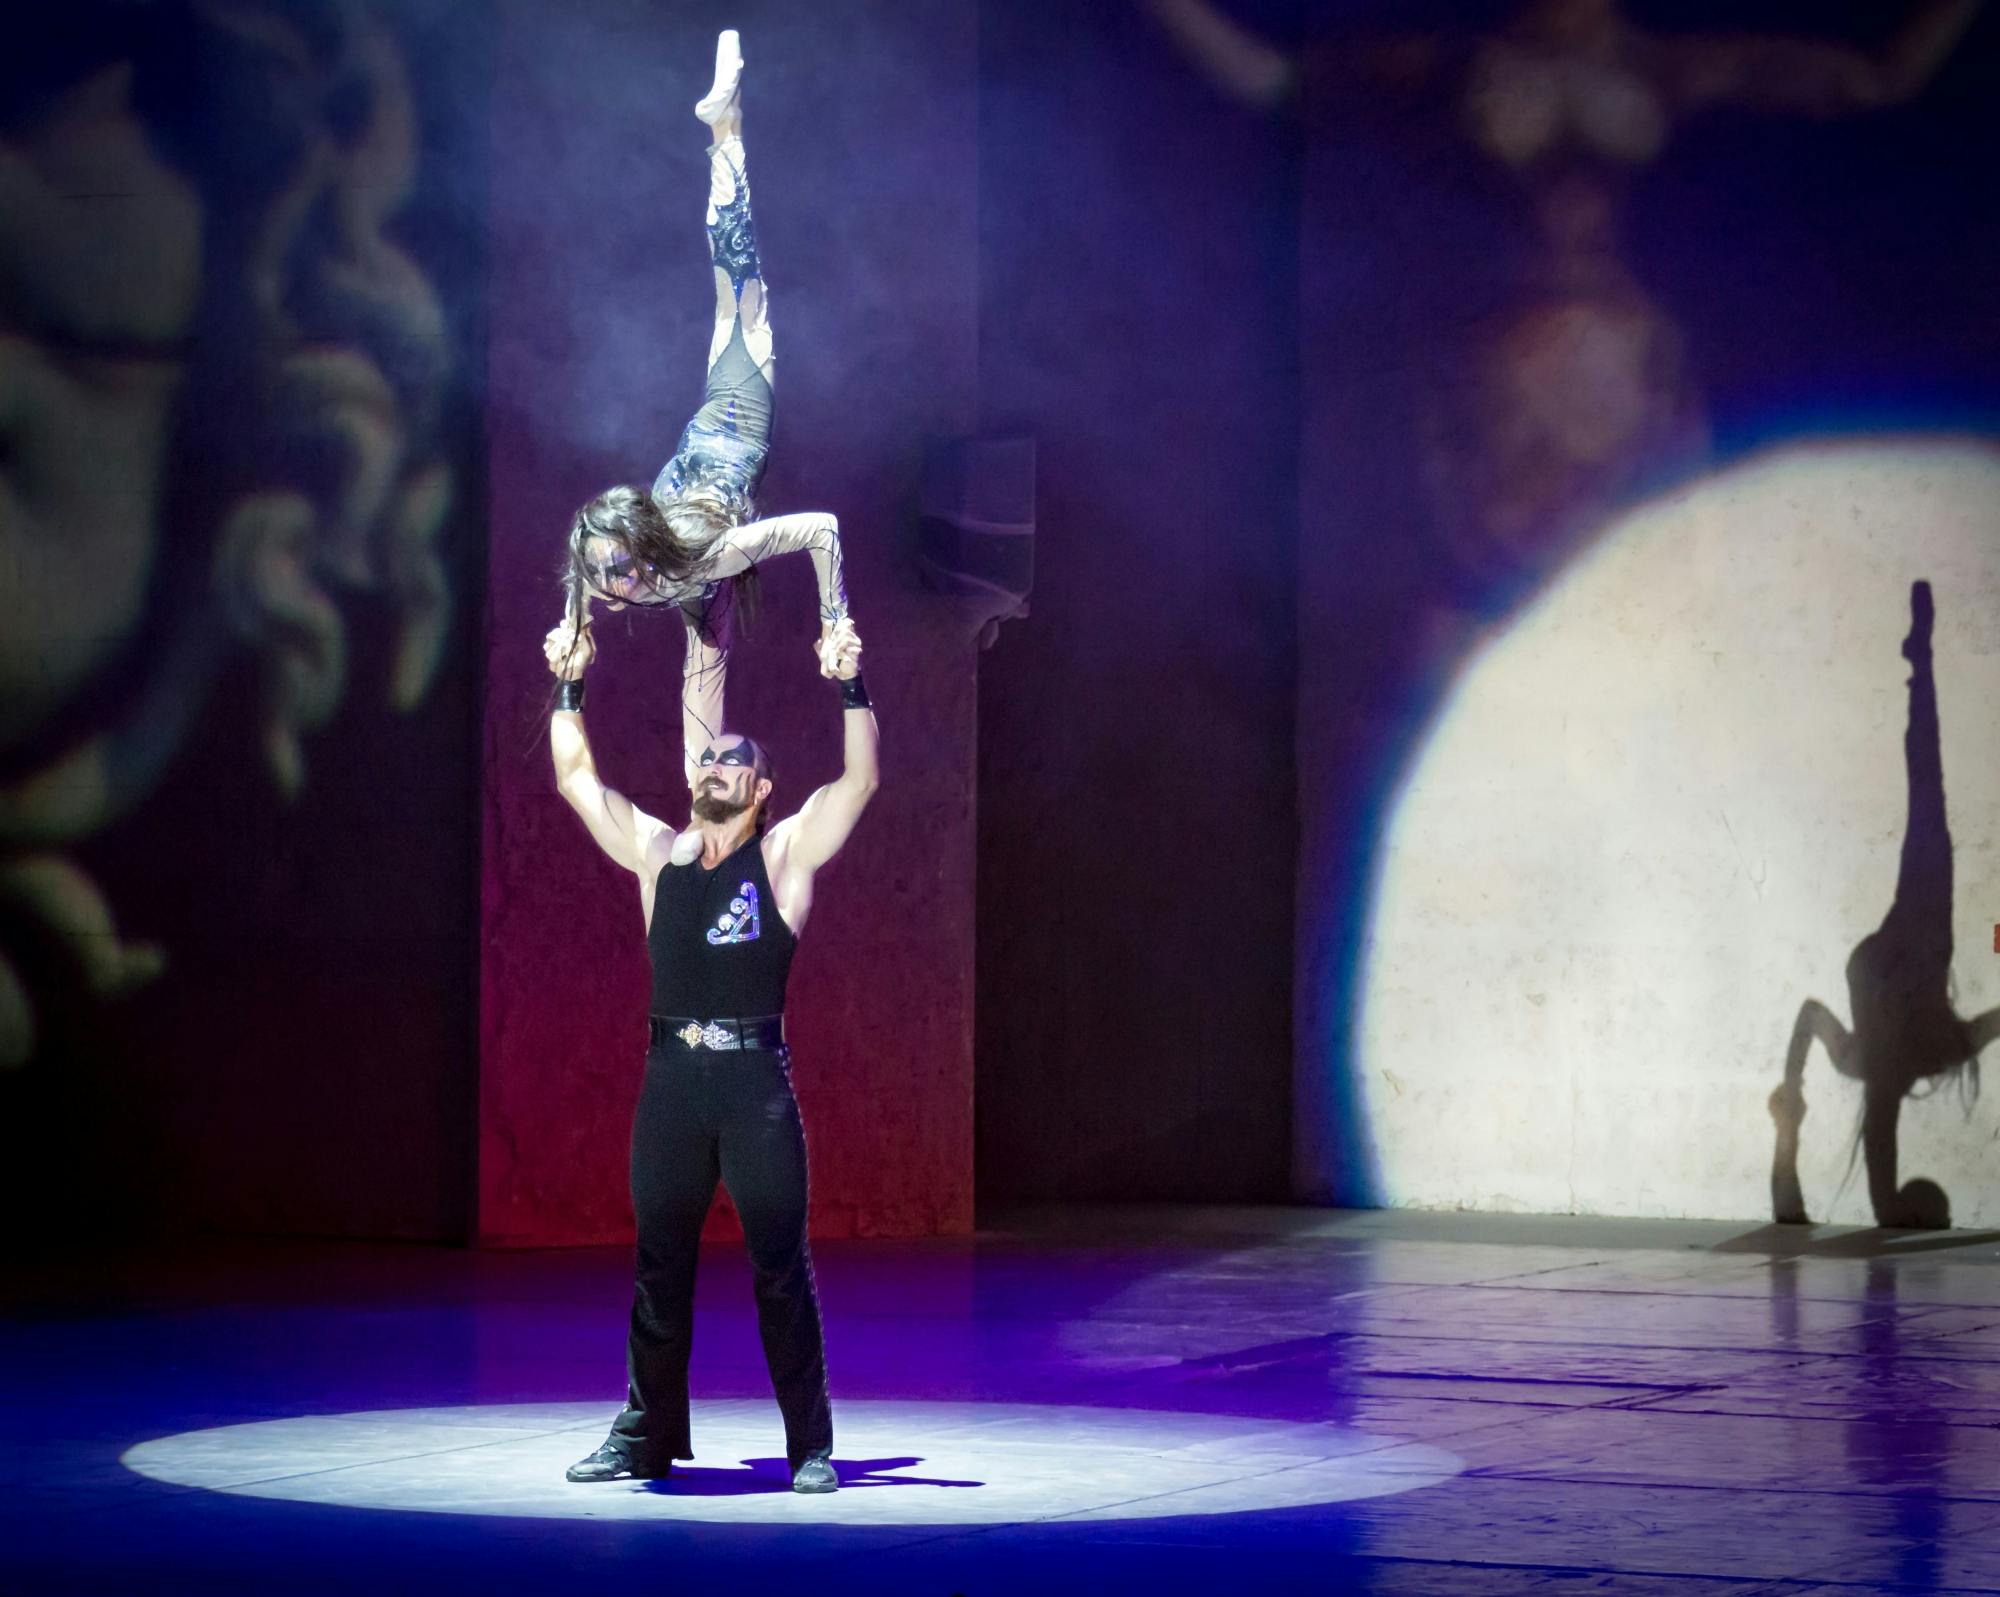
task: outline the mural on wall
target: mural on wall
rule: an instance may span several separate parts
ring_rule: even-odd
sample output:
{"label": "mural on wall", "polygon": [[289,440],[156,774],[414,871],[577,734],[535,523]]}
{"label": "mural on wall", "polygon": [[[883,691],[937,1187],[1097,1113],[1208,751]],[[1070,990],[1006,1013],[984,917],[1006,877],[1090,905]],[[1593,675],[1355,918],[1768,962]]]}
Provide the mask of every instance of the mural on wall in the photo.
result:
{"label": "mural on wall", "polygon": [[0,95],[0,1065],[19,1067],[35,1057],[46,990],[111,1000],[159,977],[172,951],[119,937],[119,887],[97,882],[74,853],[151,793],[189,741],[225,670],[253,678],[262,777],[290,796],[307,783],[306,739],[334,714],[348,688],[349,605],[391,612],[397,636],[385,691],[391,708],[408,711],[426,698],[442,658],[452,599],[438,545],[454,486],[437,434],[452,355],[433,286],[395,233],[418,168],[417,117],[404,53],[383,15],[356,0],[307,5],[188,3],[49,7],[11,30]]}
{"label": "mural on wall", "polygon": [[1865,1160],[1869,1198],[1877,1223],[1886,1226],[1949,1227],[1949,1197],[1935,1181],[1919,1177],[1899,1186],[1897,1132],[1903,1101],[1956,1080],[1970,1099],[1977,1094],[1980,1051],[2000,1038],[2000,1006],[1967,1020],[1953,1006],[1953,851],[1946,810],[1936,684],[1932,654],[1935,612],[1930,583],[1920,580],[1911,587],[1911,623],[1901,651],[1910,665],[1908,726],[1904,740],[1908,808],[1894,897],[1883,923],[1854,949],[1846,965],[1851,1031],[1820,999],[1808,998],[1800,1008],[1785,1062],[1784,1079],[1770,1099],[1778,1137],[1772,1177],[1773,1218],[1802,1224],[1809,1217],[1798,1174],[1799,1133],[1807,1110],[1803,1073],[1816,1040],[1839,1075],[1862,1084],[1862,1116],[1856,1147]]}
{"label": "mural on wall", "polygon": [[[1448,266],[1462,299],[1412,334],[1403,355],[1417,381],[1418,481],[1428,505],[1433,554],[1453,568],[1441,611],[1468,610],[1467,620],[1504,613],[1564,562],[1615,506],[1698,465],[1708,452],[1708,412],[1676,318],[1634,269],[1626,218],[1629,191],[1692,117],[1732,107],[1818,119],[1905,103],[1926,87],[1977,13],[1980,0],[1934,0],[1911,8],[1900,31],[1875,51],[1832,38],[1657,32],[1638,25],[1615,0],[1526,0],[1484,33],[1462,26],[1418,33],[1327,33],[1295,56],[1275,48],[1211,0],[1147,0],[1163,27],[1222,89],[1255,106],[1297,105],[1317,139],[1356,136],[1336,119],[1357,98],[1388,102],[1427,125],[1386,130],[1413,149],[1436,139],[1444,163],[1480,169],[1469,195],[1505,214],[1499,253]],[[1447,622],[1441,646],[1462,647]]]}

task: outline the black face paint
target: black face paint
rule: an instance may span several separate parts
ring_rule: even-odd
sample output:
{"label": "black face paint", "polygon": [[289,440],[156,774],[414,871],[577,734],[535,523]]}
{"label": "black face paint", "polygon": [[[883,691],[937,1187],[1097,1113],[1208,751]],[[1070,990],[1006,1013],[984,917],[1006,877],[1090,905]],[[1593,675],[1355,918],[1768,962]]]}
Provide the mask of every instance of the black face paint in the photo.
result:
{"label": "black face paint", "polygon": [[599,596],[621,602],[650,602],[657,597],[653,587],[657,573],[654,567],[640,563],[629,552],[621,551],[602,559],[585,558],[584,572],[587,585]]}
{"label": "black face paint", "polygon": [[704,750],[698,762],[700,766],[725,765],[755,767],[759,751],[754,743],[747,739],[719,751],[712,745]]}
{"label": "black face paint", "polygon": [[632,580],[637,575],[638,563],[630,555],[621,555],[606,560],[589,563],[588,569],[592,579],[599,588],[608,589],[614,584]]}

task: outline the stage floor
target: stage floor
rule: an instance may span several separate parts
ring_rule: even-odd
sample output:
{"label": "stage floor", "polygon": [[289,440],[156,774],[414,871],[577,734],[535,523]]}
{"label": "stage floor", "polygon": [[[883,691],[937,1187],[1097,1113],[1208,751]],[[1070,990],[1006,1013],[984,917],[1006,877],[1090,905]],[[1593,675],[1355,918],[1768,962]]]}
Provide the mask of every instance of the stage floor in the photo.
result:
{"label": "stage floor", "polygon": [[598,1443],[621,1395],[626,1249],[490,1255],[410,1246],[242,1243],[123,1263],[110,1288],[69,1271],[14,1277],[1,1345],[0,1593],[160,1592],[719,1591],[1054,1597],[1060,1593],[1260,1592],[1741,1594],[2000,1590],[2000,1237],[1971,1234],[1287,1210],[1122,1209],[1013,1212],[972,1240],[821,1244],[816,1257],[827,1321],[842,1492],[809,1499],[788,1492],[740,1249],[717,1246],[704,1257],[694,1369],[697,1461],[672,1482],[569,1486],[561,1468]]}

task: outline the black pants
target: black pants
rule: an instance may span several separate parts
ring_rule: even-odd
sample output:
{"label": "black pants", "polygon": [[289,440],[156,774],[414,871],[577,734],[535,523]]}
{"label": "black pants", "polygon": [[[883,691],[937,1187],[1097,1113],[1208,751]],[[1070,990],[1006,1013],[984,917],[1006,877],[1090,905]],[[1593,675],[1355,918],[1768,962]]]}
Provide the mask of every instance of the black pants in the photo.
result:
{"label": "black pants", "polygon": [[787,1050],[707,1052],[669,1040],[649,1051],[633,1128],[631,1185],[638,1235],[637,1276],[628,1350],[628,1398],[612,1433],[633,1457],[651,1466],[692,1457],[687,1382],[699,1237],[720,1177],[741,1218],[752,1267],[761,1338],[785,1428],[787,1457],[794,1470],[807,1456],[830,1457],[832,1437],[822,1330],[807,1237],[807,1159],[802,1125],[791,1085]]}

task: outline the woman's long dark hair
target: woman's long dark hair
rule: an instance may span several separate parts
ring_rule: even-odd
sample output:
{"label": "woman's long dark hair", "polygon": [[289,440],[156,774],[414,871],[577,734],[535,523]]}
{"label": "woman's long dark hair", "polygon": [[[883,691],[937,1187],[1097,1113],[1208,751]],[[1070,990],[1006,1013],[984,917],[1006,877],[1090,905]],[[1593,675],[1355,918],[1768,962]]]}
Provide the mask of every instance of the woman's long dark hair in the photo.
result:
{"label": "woman's long dark hair", "polygon": [[[748,504],[736,505],[700,493],[660,502],[644,489],[628,485],[611,488],[583,505],[572,520],[561,576],[569,615],[577,618],[586,593],[637,604],[681,602],[674,589],[700,580],[720,541],[754,514]],[[659,590],[631,595],[606,595],[592,586],[586,551],[591,538],[606,538],[621,546],[662,585]],[[754,571],[735,577],[737,603],[746,621],[755,608]]]}
{"label": "woman's long dark hair", "polygon": [[[637,564],[652,571],[669,586],[678,586],[690,578],[715,539],[727,533],[728,522],[715,527],[713,537],[700,536],[709,529],[703,525],[686,526],[687,537],[674,525],[674,519],[689,520],[686,516],[671,519],[644,489],[624,484],[597,495],[576,512],[567,540],[562,576],[568,613],[574,620],[580,613],[585,595],[595,593],[606,598],[622,598],[594,588],[586,553],[592,538],[608,539],[627,551]],[[635,596],[637,602],[647,602],[643,594]]]}
{"label": "woman's long dark hair", "polygon": [[[638,605],[683,603],[673,589],[701,582],[716,549],[729,532],[755,514],[748,502],[733,505],[705,495],[691,495],[661,503],[643,488],[624,484],[597,495],[576,512],[567,541],[560,574],[568,619],[580,620],[586,595]],[[594,585],[586,552],[591,538],[614,540],[661,584],[650,591],[619,595],[607,594]],[[759,612],[761,587],[755,567],[729,578],[721,591],[702,600],[699,622],[706,629],[710,607],[726,604],[735,624],[747,631]],[[561,683],[551,685],[550,708]]]}

